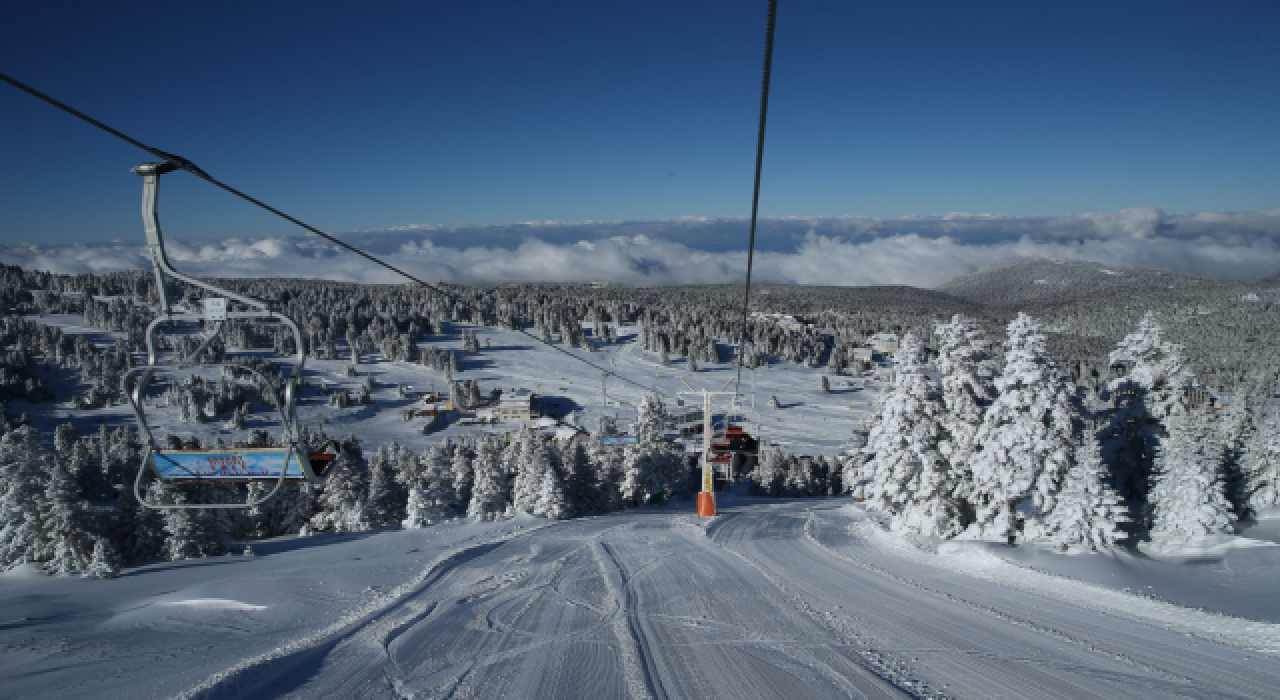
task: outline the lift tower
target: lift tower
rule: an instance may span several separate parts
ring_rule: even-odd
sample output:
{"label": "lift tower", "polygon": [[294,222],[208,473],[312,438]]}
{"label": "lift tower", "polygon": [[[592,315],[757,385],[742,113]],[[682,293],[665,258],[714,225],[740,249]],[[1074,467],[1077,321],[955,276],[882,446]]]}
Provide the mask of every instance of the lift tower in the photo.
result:
{"label": "lift tower", "polygon": [[705,389],[695,389],[682,376],[681,381],[689,387],[690,392],[678,392],[679,396],[687,395],[701,397],[703,404],[703,446],[701,458],[702,464],[702,484],[697,503],[697,512],[699,516],[713,516],[717,515],[714,492],[714,477],[713,466],[710,460],[711,456],[712,422],[712,399],[716,396],[733,396],[737,393],[724,391],[735,380],[731,379],[718,391],[709,391]]}

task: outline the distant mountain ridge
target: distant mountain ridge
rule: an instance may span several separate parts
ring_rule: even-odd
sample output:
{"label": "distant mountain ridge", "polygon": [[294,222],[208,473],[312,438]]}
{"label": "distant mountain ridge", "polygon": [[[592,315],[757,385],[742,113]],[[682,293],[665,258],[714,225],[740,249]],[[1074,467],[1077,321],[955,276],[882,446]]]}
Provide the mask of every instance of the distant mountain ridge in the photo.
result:
{"label": "distant mountain ridge", "polygon": [[1110,297],[1121,294],[1128,296],[1164,296],[1167,289],[1193,285],[1202,290],[1256,287],[1258,283],[1195,277],[1157,270],[1109,266],[1094,262],[1040,258],[992,263],[971,274],[958,277],[938,288],[942,292],[992,308],[1035,307]]}

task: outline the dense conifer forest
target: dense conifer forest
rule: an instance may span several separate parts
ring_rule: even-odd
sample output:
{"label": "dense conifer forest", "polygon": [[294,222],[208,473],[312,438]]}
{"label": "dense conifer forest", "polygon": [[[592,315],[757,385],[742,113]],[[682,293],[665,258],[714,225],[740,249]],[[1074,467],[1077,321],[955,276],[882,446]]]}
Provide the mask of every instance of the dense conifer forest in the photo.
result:
{"label": "dense conifer forest", "polygon": [[[738,361],[761,370],[781,362],[823,368],[831,375],[860,372],[853,354],[878,333],[895,334],[902,347],[876,358],[895,371],[874,413],[834,461],[765,449],[749,476],[753,494],[786,498],[851,493],[875,506],[892,528],[922,536],[1047,541],[1062,547],[1108,548],[1128,538],[1173,543],[1202,534],[1231,532],[1233,523],[1277,502],[1276,382],[1279,374],[1280,298],[1270,283],[1221,281],[1071,262],[1041,260],[993,266],[934,291],[906,288],[758,286],[744,327],[741,286],[634,288],[606,285],[530,284],[425,288],[292,279],[218,280],[219,284],[266,300],[300,324],[308,356],[358,364],[371,356],[459,373],[458,356],[431,343],[450,322],[526,331],[542,341],[590,351],[619,342],[619,326],[638,326],[633,342],[663,359],[680,355],[686,363]],[[388,526],[422,527],[454,517],[505,518],[521,512],[563,519],[689,495],[695,490],[694,460],[661,436],[674,422],[662,399],[650,395],[629,427],[602,420],[587,439],[551,443],[527,429],[506,440],[483,435],[439,442],[418,455],[402,446],[365,444],[358,435],[346,436],[324,487],[289,485],[275,498],[250,511],[150,511],[137,506],[130,488],[144,449],[139,434],[127,426],[83,436],[69,423],[43,435],[21,411],[3,410],[0,449],[0,567],[39,561],[50,571],[86,571],[107,577],[125,562],[222,554],[243,538]],[[142,273],[64,276],[5,266],[0,272],[0,401],[59,402],[84,412],[121,403],[121,375],[146,358],[142,333],[155,314],[154,276]],[[165,399],[190,423],[221,416],[240,427],[248,414],[275,405],[277,381],[297,347],[281,326],[231,320],[211,343],[173,334],[159,348],[180,362],[224,363],[224,377],[169,385]],[[150,481],[146,493],[160,501],[217,503],[243,500],[243,487],[179,485]],[[52,314],[75,315],[118,338],[110,347],[41,321]],[[476,381],[455,379],[454,394],[464,409],[484,402]],[[54,372],[77,377],[75,393],[59,396],[45,384]],[[179,283],[169,297],[194,307],[203,293]],[[235,349],[273,349],[280,362],[235,357]],[[372,402],[366,385],[357,397],[334,391],[330,405]],[[317,449],[333,443],[331,436],[305,430],[301,440]],[[244,444],[273,445],[280,436],[255,430]],[[190,438],[168,435],[166,446],[199,448]],[[480,340],[464,332],[463,352],[481,352]],[[602,441],[625,431],[638,439],[623,446]],[[234,369],[250,361],[266,380]]]}

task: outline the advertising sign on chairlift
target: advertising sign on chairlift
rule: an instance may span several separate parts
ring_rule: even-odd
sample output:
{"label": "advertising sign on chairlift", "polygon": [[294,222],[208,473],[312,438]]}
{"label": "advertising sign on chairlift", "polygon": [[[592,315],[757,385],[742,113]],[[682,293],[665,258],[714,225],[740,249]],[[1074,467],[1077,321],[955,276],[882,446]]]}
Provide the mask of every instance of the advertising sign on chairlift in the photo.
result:
{"label": "advertising sign on chairlift", "polygon": [[260,479],[267,480],[277,479],[288,458],[288,465],[285,480],[306,480],[304,475],[294,459],[289,456],[289,449],[284,447],[225,450],[195,450],[155,451],[154,462],[162,477],[167,480],[189,480],[240,481]]}
{"label": "advertising sign on chairlift", "polygon": [[225,321],[227,318],[227,298],[205,298],[202,300],[204,309],[204,318],[208,321]]}

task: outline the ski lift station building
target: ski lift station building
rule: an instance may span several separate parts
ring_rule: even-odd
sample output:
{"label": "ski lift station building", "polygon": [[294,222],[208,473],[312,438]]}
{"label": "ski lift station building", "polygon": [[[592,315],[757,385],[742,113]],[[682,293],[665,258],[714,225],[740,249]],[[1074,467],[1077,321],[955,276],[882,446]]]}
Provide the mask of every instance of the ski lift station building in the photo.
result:
{"label": "ski lift station building", "polygon": [[900,343],[897,335],[890,333],[876,333],[870,337],[870,344],[873,349],[878,352],[888,354],[894,353],[900,349]]}
{"label": "ski lift station building", "polygon": [[499,397],[492,415],[495,420],[506,421],[529,421],[533,418],[532,403],[535,394],[527,389],[514,389],[509,391],[504,391]]}

